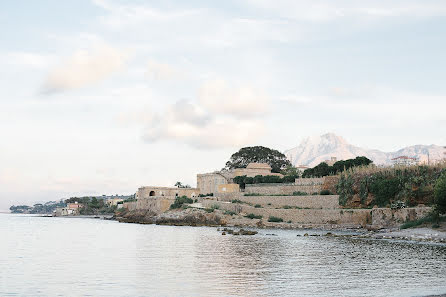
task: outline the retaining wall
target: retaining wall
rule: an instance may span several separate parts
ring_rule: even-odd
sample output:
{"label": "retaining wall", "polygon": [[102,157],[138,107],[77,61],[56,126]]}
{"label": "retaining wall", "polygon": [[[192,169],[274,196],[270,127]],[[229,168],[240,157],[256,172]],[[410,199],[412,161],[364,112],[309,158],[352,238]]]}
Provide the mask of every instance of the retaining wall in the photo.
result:
{"label": "retaining wall", "polygon": [[247,184],[245,187],[245,193],[256,193],[266,195],[291,195],[295,192],[315,193],[320,193],[322,186],[321,184],[307,185],[286,184],[282,184],[278,183],[279,184]]}
{"label": "retaining wall", "polygon": [[431,207],[417,207],[415,208],[407,208],[395,210],[388,208],[376,208],[372,210],[372,224],[374,225],[386,227],[389,226],[395,226],[408,221],[413,221],[421,218],[427,215],[431,211]]}
{"label": "retaining wall", "polygon": [[324,208],[328,209],[339,208],[339,195],[318,195],[312,196],[307,196],[241,196],[234,198],[219,197],[221,201],[226,201],[230,202],[234,199],[253,204],[253,205],[258,204],[265,206],[267,206],[269,202],[273,207],[282,207],[286,205],[291,206],[303,208]]}
{"label": "retaining wall", "polygon": [[141,198],[134,202],[124,202],[123,207],[131,211],[138,209],[143,209],[152,211],[158,214],[162,213],[166,211],[170,208],[170,205],[174,203],[175,199],[175,197],[167,197],[163,196],[161,197],[153,196],[150,198]]}

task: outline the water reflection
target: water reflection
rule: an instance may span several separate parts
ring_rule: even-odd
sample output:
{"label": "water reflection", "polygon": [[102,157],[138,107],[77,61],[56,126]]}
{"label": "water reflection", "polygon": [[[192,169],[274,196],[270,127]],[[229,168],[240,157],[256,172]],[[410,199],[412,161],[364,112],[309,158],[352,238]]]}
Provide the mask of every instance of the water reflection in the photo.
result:
{"label": "water reflection", "polygon": [[[296,237],[301,231],[261,230],[257,236],[223,236],[213,228],[176,227],[128,224],[88,219],[40,218],[24,216],[0,215],[0,233],[3,239],[0,244],[0,295],[61,296],[231,296],[413,296],[446,293],[446,245],[441,245],[326,237]],[[274,233],[279,236],[270,236],[266,233]]]}

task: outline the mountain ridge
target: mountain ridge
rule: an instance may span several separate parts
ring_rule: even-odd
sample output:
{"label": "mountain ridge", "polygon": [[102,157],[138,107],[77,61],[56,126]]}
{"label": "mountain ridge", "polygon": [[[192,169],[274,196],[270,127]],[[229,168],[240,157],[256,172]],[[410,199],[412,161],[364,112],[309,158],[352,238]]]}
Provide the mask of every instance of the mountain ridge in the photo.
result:
{"label": "mountain ridge", "polygon": [[312,167],[317,165],[321,162],[328,160],[332,157],[336,157],[339,161],[354,158],[358,156],[365,156],[373,161],[377,165],[392,165],[391,159],[401,156],[416,157],[419,161],[424,163],[441,160],[444,157],[445,147],[437,145],[423,145],[419,144],[402,148],[393,152],[384,152],[377,149],[372,149],[362,148],[348,143],[344,138],[333,133],[327,133],[320,136],[310,136],[301,141],[299,145],[284,152],[284,153],[294,166],[303,165]]}

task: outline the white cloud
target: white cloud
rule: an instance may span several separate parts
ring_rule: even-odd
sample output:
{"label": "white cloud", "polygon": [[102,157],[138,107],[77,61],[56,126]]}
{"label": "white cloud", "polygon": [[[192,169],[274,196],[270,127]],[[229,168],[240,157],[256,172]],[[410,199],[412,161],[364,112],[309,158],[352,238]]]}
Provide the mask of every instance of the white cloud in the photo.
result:
{"label": "white cloud", "polygon": [[78,51],[59,66],[52,70],[47,77],[43,87],[43,92],[49,93],[79,88],[101,81],[113,73],[118,71],[123,68],[127,55],[127,54],[106,44],[95,45],[91,50],[82,50]]}
{"label": "white cloud", "polygon": [[46,67],[49,63],[50,57],[49,55],[44,55],[31,52],[17,51],[19,52],[13,52],[5,53],[1,55],[2,57],[1,62],[2,64],[17,65],[25,66],[35,68],[42,68]]}
{"label": "white cloud", "polygon": [[274,14],[283,17],[300,21],[304,21],[316,23],[324,23],[347,18],[354,18],[362,21],[366,21],[374,19],[379,20],[383,18],[394,17],[421,17],[446,16],[446,4],[444,1],[428,0],[418,1],[420,0],[398,0],[378,1],[368,0],[362,1],[350,0],[332,1],[310,0],[279,0],[275,1],[263,0],[247,0],[250,6],[268,13],[268,15]]}
{"label": "white cloud", "polygon": [[177,79],[185,77],[184,74],[173,67],[167,64],[160,63],[156,61],[152,60],[149,60],[147,64],[147,73],[150,78],[158,80],[168,80]]}
{"label": "white cloud", "polygon": [[269,98],[262,90],[249,86],[243,86],[234,88],[230,88],[224,80],[214,80],[204,83],[200,89],[198,98],[201,105],[212,112],[219,114],[228,114],[234,116],[254,116],[266,113],[268,109]]}
{"label": "white cloud", "polygon": [[172,140],[188,144],[195,147],[204,148],[219,148],[236,147],[255,142],[263,133],[264,127],[262,121],[251,119],[237,119],[227,116],[211,116],[201,107],[191,102],[185,100],[181,100],[176,103],[169,106],[165,112],[158,114],[149,114],[144,119],[145,127],[143,139],[148,142],[154,142],[162,140]]}

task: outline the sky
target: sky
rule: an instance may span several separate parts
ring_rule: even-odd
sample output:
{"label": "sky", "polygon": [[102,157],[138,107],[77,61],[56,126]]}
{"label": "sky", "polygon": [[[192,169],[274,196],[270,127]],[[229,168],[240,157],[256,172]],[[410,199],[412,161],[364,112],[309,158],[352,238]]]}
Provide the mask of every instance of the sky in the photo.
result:
{"label": "sky", "polygon": [[221,169],[232,154],[243,146],[262,145],[283,151],[296,146],[307,136],[333,132],[355,145],[389,151],[416,144],[446,144],[446,86],[444,82],[446,69],[446,1],[415,0],[327,0],[153,1],[86,0],[66,1],[51,0],[33,1],[3,1],[0,5],[0,137],[0,210],[7,210],[11,204],[29,204],[83,195],[132,194],[142,185],[173,186],[176,180],[195,186],[196,174]]}

